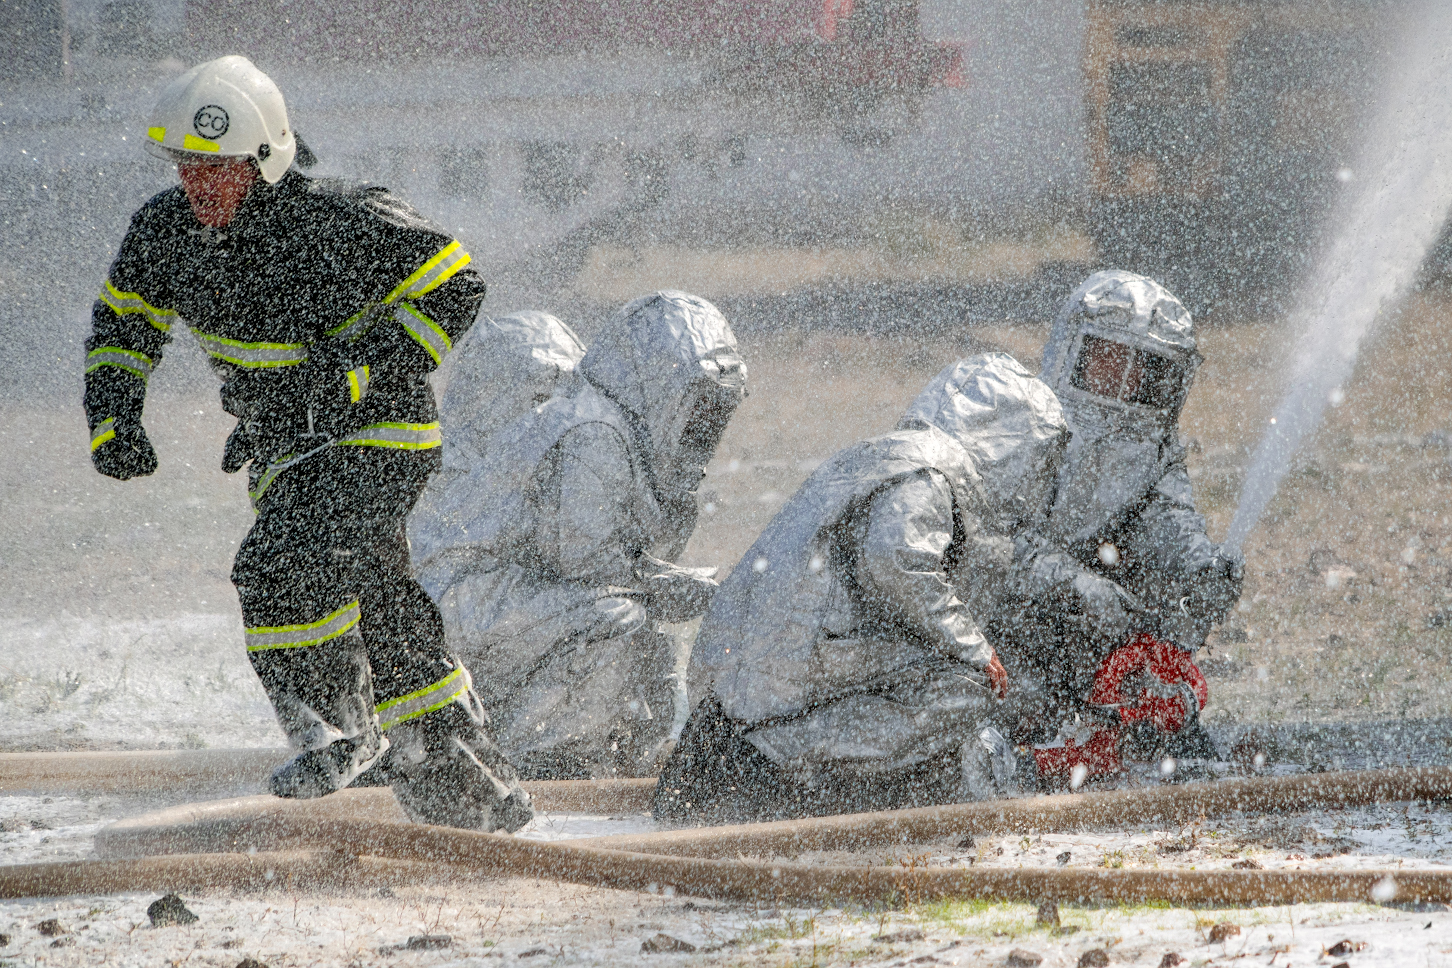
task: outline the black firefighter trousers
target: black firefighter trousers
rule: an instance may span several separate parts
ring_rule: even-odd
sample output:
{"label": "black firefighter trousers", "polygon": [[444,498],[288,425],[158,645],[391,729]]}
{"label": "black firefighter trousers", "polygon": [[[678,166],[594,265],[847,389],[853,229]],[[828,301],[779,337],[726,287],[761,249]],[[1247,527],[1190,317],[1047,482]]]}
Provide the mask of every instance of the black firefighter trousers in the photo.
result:
{"label": "black firefighter trousers", "polygon": [[255,500],[258,518],[239,549],[231,576],[241,601],[249,658],[297,755],[272,776],[272,790],[279,796],[312,797],[334,792],[374,765],[414,821],[483,830],[516,829],[532,818],[531,806],[514,769],[486,731],[486,720],[463,665],[447,650],[439,611],[412,576],[404,522],[432,470],[432,454],[371,446],[333,445],[280,472]]}

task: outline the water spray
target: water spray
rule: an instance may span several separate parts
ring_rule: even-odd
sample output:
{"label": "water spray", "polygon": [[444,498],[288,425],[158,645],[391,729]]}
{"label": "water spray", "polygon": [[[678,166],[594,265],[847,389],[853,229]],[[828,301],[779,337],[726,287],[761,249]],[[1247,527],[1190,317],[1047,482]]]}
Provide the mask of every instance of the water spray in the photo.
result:
{"label": "water spray", "polygon": [[1405,294],[1452,208],[1452,26],[1452,6],[1430,1],[1410,16],[1399,69],[1387,87],[1356,180],[1360,183],[1337,218],[1341,229],[1308,284],[1298,318],[1299,350],[1293,365],[1289,389],[1256,449],[1225,544],[1238,551],[1266,508],[1304,440],[1320,425],[1327,406],[1339,403],[1362,342],[1388,310]]}

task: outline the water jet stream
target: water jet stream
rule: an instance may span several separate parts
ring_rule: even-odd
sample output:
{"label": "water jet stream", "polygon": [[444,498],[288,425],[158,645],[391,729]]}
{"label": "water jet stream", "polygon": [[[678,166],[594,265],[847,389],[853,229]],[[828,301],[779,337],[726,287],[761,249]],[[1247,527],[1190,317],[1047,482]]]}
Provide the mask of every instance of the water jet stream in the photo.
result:
{"label": "water jet stream", "polygon": [[1405,294],[1452,208],[1452,29],[1452,6],[1433,1],[1409,15],[1407,37],[1398,50],[1401,68],[1388,82],[1357,177],[1361,185],[1337,217],[1340,229],[1307,286],[1296,326],[1300,348],[1293,365],[1290,387],[1255,452],[1225,543],[1238,551],[1264,511],[1304,440],[1321,424],[1325,409],[1352,373],[1361,342],[1390,308]]}

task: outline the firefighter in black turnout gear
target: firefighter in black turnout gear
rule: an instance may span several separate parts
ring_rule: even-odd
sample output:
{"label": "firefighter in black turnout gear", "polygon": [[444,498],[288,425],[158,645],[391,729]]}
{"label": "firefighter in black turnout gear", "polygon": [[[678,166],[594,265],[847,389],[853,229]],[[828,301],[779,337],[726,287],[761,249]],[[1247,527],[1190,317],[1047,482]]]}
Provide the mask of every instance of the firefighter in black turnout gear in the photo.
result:
{"label": "firefighter in black turnout gear", "polygon": [[466,670],[448,650],[438,610],[411,575],[404,521],[442,453],[436,403],[426,378],[473,322],[486,289],[461,245],[383,189],[312,179],[291,167],[298,145],[276,85],[244,58],[232,56],[195,67],[168,86],[152,118],[147,147],[177,163],[182,185],[155,196],[135,215],[93,313],[85,376],[93,462],[100,472],[122,480],[153,472],[157,460],[140,421],[147,382],[177,324],[187,324],[223,382],[222,406],[239,420],[223,451],[224,470],[247,468],[256,521],[238,552],[232,576],[241,601],[248,654],[297,755],[271,776],[271,792],[284,797],[317,797],[339,790],[374,765],[414,820],[484,830],[516,830],[533,816],[528,796],[489,734]]}

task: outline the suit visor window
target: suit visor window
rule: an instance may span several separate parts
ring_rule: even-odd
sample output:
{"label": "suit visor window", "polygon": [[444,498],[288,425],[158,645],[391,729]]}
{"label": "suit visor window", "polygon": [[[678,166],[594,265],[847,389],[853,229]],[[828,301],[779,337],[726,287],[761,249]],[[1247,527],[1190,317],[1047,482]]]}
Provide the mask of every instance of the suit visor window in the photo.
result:
{"label": "suit visor window", "polygon": [[1111,340],[1086,334],[1075,364],[1071,380],[1073,386],[1090,394],[1123,403],[1159,410],[1174,409],[1182,394],[1186,373],[1184,364],[1158,354]]}

